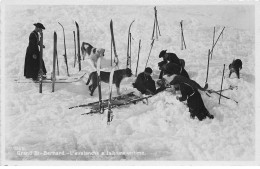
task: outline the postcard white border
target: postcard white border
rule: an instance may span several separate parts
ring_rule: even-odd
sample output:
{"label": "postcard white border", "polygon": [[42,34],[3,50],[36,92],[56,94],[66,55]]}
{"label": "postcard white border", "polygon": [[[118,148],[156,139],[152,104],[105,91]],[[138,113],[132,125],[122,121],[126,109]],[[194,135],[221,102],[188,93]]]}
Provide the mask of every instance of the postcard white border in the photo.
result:
{"label": "postcard white border", "polygon": [[5,130],[5,114],[2,112],[5,112],[5,81],[1,80],[1,165],[19,165],[23,166],[34,165],[40,166],[60,165],[73,166],[75,165],[80,166],[84,165],[91,166],[115,166],[113,165],[122,166],[120,165],[129,166],[156,166],[185,165],[185,166],[189,165],[215,166],[213,165],[221,166],[226,165],[245,166],[260,165],[260,115],[259,116],[260,108],[260,104],[257,104],[260,99],[259,79],[260,55],[260,10],[260,4],[259,0],[229,0],[231,1],[223,0],[214,0],[210,1],[204,0],[137,0],[124,1],[120,0],[63,0],[43,0],[39,1],[31,0],[2,0],[1,5],[1,74],[1,79],[5,78],[5,69],[3,69],[5,64],[5,58],[3,57],[5,53],[4,44],[3,45],[5,34],[5,23],[4,19],[5,13],[5,5],[254,5],[255,7],[255,93],[255,117],[256,115],[255,124],[255,161],[13,161],[5,160],[5,153],[4,149],[5,145],[5,135],[3,134]]}

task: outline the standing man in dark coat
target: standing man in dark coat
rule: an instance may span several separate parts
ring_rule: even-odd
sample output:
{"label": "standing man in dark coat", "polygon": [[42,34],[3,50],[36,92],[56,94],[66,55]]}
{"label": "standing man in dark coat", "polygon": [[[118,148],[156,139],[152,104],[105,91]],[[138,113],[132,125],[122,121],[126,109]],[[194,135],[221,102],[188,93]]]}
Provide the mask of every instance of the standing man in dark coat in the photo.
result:
{"label": "standing man in dark coat", "polygon": [[[25,61],[24,70],[24,76],[27,78],[32,78],[32,79],[37,81],[40,68],[40,53],[39,49],[40,41],[39,34],[37,33],[41,33],[44,28],[45,30],[45,27],[40,23],[35,23],[34,26],[35,26],[35,30],[30,34],[29,39],[29,44],[26,51]],[[43,59],[42,62],[42,70],[44,75],[46,75],[47,72],[45,66]],[[44,49],[44,46],[43,47]]]}

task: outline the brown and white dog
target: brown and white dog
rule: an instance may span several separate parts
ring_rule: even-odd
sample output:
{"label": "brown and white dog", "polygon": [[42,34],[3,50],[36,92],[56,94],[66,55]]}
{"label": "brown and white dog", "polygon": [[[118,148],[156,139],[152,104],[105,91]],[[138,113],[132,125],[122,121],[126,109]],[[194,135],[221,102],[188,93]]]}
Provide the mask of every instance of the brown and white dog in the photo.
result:
{"label": "brown and white dog", "polygon": [[[131,69],[127,68],[126,69],[122,69],[116,70],[114,72],[113,80],[113,84],[115,84],[117,89],[117,94],[120,95],[120,84],[123,79],[127,77],[131,77],[132,76],[132,72]],[[93,71],[95,72],[90,73],[88,80],[86,84],[87,85],[89,85],[90,95],[93,96],[93,94],[96,88],[97,88],[98,82],[97,71]],[[100,79],[102,82],[109,83],[110,73],[111,72],[108,72],[100,71]],[[90,86],[89,84],[91,80],[92,82],[92,84]]]}
{"label": "brown and white dog", "polygon": [[91,44],[84,42],[82,42],[81,50],[83,58],[84,57],[85,57],[87,53],[89,55],[89,59],[90,59],[95,69],[97,66],[97,62],[98,58],[103,57],[104,57],[105,49],[101,48],[96,48],[91,45]]}

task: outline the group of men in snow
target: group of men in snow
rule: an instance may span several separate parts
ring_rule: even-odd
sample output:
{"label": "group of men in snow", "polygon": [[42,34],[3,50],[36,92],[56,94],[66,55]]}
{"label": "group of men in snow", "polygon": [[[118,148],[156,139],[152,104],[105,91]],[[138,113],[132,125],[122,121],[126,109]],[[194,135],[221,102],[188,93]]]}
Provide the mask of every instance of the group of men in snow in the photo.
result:
{"label": "group of men in snow", "polygon": [[181,97],[177,96],[176,97],[179,101],[184,102],[182,101],[187,101],[187,105],[189,108],[191,119],[196,117],[200,120],[207,118],[213,119],[215,117],[209,113],[204,104],[200,94],[198,90],[205,91],[208,87],[207,83],[203,89],[199,84],[194,81],[190,79],[188,74],[186,70],[184,69],[185,63],[184,59],[179,59],[176,54],[172,53],[166,53],[166,49],[160,52],[159,58],[163,58],[163,61],[158,63],[159,69],[161,70],[159,78],[160,80],[157,81],[158,86],[160,86],[157,90],[156,88],[155,81],[151,78],[152,69],[149,67],[146,68],[145,71],[139,74],[133,86],[143,94],[156,94],[159,92],[164,91],[167,87],[171,87],[174,91],[181,91]]}
{"label": "group of men in snow", "polygon": [[[197,90],[206,91],[208,86],[206,83],[205,87],[201,87],[199,84],[192,80],[190,78],[185,68],[185,62],[183,59],[179,59],[176,54],[172,53],[168,53],[164,50],[160,52],[159,57],[164,60],[158,63],[159,70],[161,70],[157,84],[160,87],[156,89],[156,84],[151,75],[153,71],[150,67],[146,67],[144,72],[140,73],[137,77],[136,81],[133,83],[133,87],[135,88],[143,94],[150,95],[154,95],[160,92],[165,90],[167,88],[171,88],[175,91],[181,91],[181,97],[177,96],[176,97],[180,102],[187,101],[191,118],[195,118],[196,117],[200,120],[207,118],[213,119],[215,117],[209,113],[204,104],[200,92]],[[40,68],[40,62],[39,39],[39,35],[45,27],[40,23],[35,23],[35,30],[30,34],[29,39],[29,44],[26,51],[24,71],[24,76],[27,78],[32,78],[33,80],[37,80]],[[104,56],[104,50],[99,50],[95,48],[89,44],[83,42],[81,50],[82,50],[83,55],[87,53],[88,55],[93,56],[89,58],[91,58],[92,62],[97,61],[96,56]],[[119,87],[121,82],[124,77],[128,77],[132,76],[131,70],[124,69],[126,70],[117,70],[114,75],[113,83],[115,83],[119,94]],[[239,79],[239,70],[242,69],[242,64],[241,60],[237,59],[232,62],[229,66],[230,72],[229,77],[234,71]],[[98,73],[92,72],[89,77],[87,84],[87,86],[90,80],[92,80],[92,85],[88,86],[92,96],[96,87],[97,81],[96,77]],[[108,83],[109,79],[109,73],[101,72],[101,80]],[[47,72],[43,60],[42,61],[42,71],[45,76]],[[93,63],[95,68],[97,63]]]}

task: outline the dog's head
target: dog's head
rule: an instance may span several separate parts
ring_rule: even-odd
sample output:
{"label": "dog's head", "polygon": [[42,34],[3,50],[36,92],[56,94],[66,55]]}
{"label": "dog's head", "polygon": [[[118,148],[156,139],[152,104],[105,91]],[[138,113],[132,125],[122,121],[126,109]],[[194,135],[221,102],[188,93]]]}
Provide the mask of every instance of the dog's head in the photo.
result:
{"label": "dog's head", "polygon": [[131,77],[133,75],[131,69],[130,68],[126,68],[125,71],[125,76],[127,77]]}
{"label": "dog's head", "polygon": [[82,42],[81,51],[82,51],[82,55],[85,56],[86,54],[90,55],[93,48],[94,48],[91,44],[84,42]]}
{"label": "dog's head", "polygon": [[96,52],[100,57],[104,57],[105,49],[101,48],[100,48],[96,50]]}

